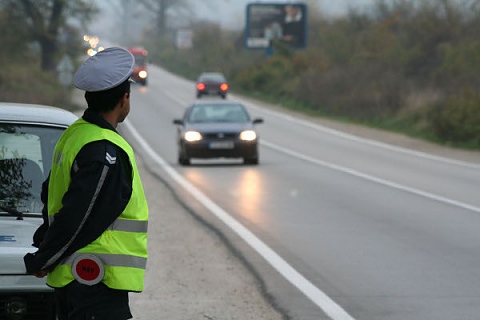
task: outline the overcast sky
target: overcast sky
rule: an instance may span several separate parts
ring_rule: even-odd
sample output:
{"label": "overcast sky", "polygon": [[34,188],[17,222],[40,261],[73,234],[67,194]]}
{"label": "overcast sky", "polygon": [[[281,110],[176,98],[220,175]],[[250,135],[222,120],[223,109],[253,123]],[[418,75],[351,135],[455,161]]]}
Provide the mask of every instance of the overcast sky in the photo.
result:
{"label": "overcast sky", "polygon": [[[290,2],[285,0],[272,1],[272,0],[255,1],[251,0],[207,0],[199,1],[193,0],[192,2],[196,8],[195,9],[199,18],[205,18],[220,22],[222,26],[229,27],[232,23],[239,24],[243,24],[245,20],[245,12],[247,4],[254,2],[265,3],[279,3]],[[373,4],[376,0],[315,0],[318,4],[319,8],[327,15],[340,15],[346,13],[349,7],[355,7],[360,8],[366,5]]]}
{"label": "overcast sky", "polygon": [[[242,29],[245,24],[245,20],[246,8],[249,3],[285,3],[293,1],[281,0],[190,0],[191,7],[197,19],[206,19],[214,21],[220,24],[223,28],[234,29]],[[103,14],[91,24],[89,31],[102,37],[107,37],[112,35],[113,30],[117,30],[124,33],[138,31],[142,28],[135,19],[128,21],[128,30],[120,30],[118,24],[118,17],[121,13],[119,7],[112,9],[112,4],[119,0],[113,0],[109,1],[97,1],[103,10]],[[347,13],[349,7],[360,8],[373,4],[376,0],[312,0],[316,3],[325,16],[337,16]],[[148,22],[154,21],[152,15],[141,22],[149,21]],[[133,6],[132,13],[135,9],[134,0],[131,1]],[[176,21],[181,27],[181,18],[180,21]]]}

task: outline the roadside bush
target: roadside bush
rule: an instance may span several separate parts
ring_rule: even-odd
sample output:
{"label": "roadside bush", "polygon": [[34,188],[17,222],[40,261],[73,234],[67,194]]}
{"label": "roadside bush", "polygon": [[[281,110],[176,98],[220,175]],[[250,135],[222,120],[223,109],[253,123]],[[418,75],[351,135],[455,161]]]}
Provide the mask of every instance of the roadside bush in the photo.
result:
{"label": "roadside bush", "polygon": [[59,85],[55,75],[41,71],[32,64],[27,64],[23,65],[9,65],[0,70],[0,101],[51,105],[55,106],[64,107],[65,101],[65,94],[62,87]]}
{"label": "roadside bush", "polygon": [[381,65],[365,64],[354,66],[348,69],[337,67],[321,72],[313,70],[304,74],[300,79],[296,94],[300,98],[310,102],[320,113],[336,116],[347,116],[361,121],[380,118],[394,114],[403,106],[406,94],[405,80],[400,73],[393,69],[386,68]]}
{"label": "roadside bush", "polygon": [[7,6],[6,8],[0,11],[0,30],[3,30],[0,34],[0,41],[2,44],[2,50],[0,50],[0,64],[3,66],[13,62],[18,63],[22,63],[30,58],[28,47],[30,39],[28,35],[27,27],[22,18],[17,15],[19,14]]}
{"label": "roadside bush", "polygon": [[466,147],[475,148],[480,148],[480,94],[473,90],[469,89],[458,95],[453,95],[447,98],[443,103],[439,103],[434,109],[432,117],[432,128],[435,133],[441,140]]}
{"label": "roadside bush", "polygon": [[244,91],[261,91],[262,93],[276,97],[279,97],[292,94],[295,86],[295,73],[292,65],[290,61],[284,57],[280,56],[274,56],[257,65],[251,67],[238,74],[235,79],[235,84]]}
{"label": "roadside bush", "polygon": [[442,49],[443,57],[442,66],[435,72],[435,83],[444,90],[453,91],[457,91],[466,85],[468,85],[477,90],[480,90],[480,78],[477,71],[480,69],[480,40],[477,38],[466,38],[468,39],[463,39],[454,44],[445,44]]}

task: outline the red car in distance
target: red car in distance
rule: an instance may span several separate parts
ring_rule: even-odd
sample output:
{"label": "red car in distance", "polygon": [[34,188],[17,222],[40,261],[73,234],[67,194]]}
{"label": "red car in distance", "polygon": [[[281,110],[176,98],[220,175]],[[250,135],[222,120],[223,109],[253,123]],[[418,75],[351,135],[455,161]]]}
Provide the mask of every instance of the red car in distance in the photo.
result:
{"label": "red car in distance", "polygon": [[131,76],[132,80],[144,86],[148,85],[147,84],[148,72],[147,73],[148,55],[148,51],[141,47],[131,47],[127,49],[133,54],[135,59],[135,63],[133,72]]}

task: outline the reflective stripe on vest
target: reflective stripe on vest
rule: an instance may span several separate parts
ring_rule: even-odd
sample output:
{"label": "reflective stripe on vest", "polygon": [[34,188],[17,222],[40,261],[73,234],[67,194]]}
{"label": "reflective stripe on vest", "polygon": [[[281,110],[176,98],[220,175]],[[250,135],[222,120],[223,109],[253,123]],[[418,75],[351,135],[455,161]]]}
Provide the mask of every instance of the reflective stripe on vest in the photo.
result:
{"label": "reflective stripe on vest", "polygon": [[[127,220],[123,219],[119,219],[117,218],[108,228],[108,230],[118,231],[131,232],[135,232],[146,233],[148,230],[148,221]],[[48,217],[50,225],[53,221],[55,216],[50,216]]]}
{"label": "reflective stripe on vest", "polygon": [[129,232],[146,233],[148,228],[148,222],[146,221],[130,220],[120,219],[116,219],[108,228],[108,230],[112,230],[119,231]]}
{"label": "reflective stripe on vest", "polygon": [[[112,254],[94,254],[94,256],[98,258],[103,262],[105,266],[119,266],[124,267],[144,269],[146,268],[147,258],[137,257],[133,257],[128,255]],[[77,252],[67,258],[62,264],[67,264],[71,265],[76,258],[85,254]]]}

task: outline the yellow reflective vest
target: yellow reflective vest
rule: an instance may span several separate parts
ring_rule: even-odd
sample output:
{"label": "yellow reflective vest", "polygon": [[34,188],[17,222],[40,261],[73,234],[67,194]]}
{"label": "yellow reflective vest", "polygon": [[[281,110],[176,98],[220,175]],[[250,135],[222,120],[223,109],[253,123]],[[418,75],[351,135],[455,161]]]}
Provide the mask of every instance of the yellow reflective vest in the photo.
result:
{"label": "yellow reflective vest", "polygon": [[48,210],[49,220],[54,219],[54,215],[61,209],[63,196],[68,190],[71,180],[71,169],[75,158],[83,146],[91,142],[101,140],[108,140],[124,150],[128,155],[132,168],[133,181],[132,186],[132,195],[125,209],[112,225],[94,241],[65,259],[48,274],[47,285],[56,288],[63,287],[73,281],[72,264],[77,256],[85,254],[93,255],[102,261],[104,265],[104,276],[101,282],[113,289],[141,292],[144,286],[144,276],[148,254],[147,247],[148,208],[133,151],[130,145],[117,133],[111,130],[101,128],[82,119],[79,119],[67,129],[59,140],[55,148],[48,190]]}

